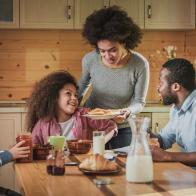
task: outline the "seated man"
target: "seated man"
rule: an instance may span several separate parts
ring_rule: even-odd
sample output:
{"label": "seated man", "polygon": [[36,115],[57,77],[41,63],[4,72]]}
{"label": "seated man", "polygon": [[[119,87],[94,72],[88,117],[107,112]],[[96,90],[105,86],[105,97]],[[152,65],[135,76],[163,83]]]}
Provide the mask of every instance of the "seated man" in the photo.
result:
{"label": "seated man", "polygon": [[[160,74],[158,91],[162,98],[163,104],[166,105],[174,104],[170,112],[170,119],[167,125],[161,130],[159,135],[156,136],[151,133],[151,137],[157,137],[161,148],[155,146],[151,146],[153,160],[158,161],[169,161],[173,162],[177,161],[196,168],[196,89],[195,74],[195,70],[192,64],[188,61],[184,59],[174,59],[166,62],[162,67]],[[170,148],[175,142],[181,147],[181,152],[169,152],[162,150]]]}
{"label": "seated man", "polygon": [[[25,142],[26,141],[21,141],[11,148],[10,150],[0,151],[0,167],[5,164],[14,160],[18,158],[21,158],[28,157],[28,155],[30,152],[29,146],[25,147],[22,147],[22,146]],[[1,187],[0,188],[0,195],[3,196],[20,196],[22,195],[18,193],[9,189],[8,189]]]}

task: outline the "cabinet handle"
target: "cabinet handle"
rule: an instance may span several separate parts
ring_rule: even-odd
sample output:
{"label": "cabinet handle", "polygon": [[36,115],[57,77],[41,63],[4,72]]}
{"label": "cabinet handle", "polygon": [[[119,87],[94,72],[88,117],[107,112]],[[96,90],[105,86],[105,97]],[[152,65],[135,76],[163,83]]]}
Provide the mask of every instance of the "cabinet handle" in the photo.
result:
{"label": "cabinet handle", "polygon": [[71,19],[72,15],[72,7],[73,6],[69,5],[67,7],[67,19]]}
{"label": "cabinet handle", "polygon": [[152,9],[151,5],[148,5],[147,8],[147,14],[149,15],[147,15],[149,19],[152,17]]}
{"label": "cabinet handle", "polygon": [[104,6],[102,7],[107,8],[110,6],[108,0],[104,0]]}
{"label": "cabinet handle", "polygon": [[154,131],[156,134],[159,133],[159,123],[157,121],[155,124]]}

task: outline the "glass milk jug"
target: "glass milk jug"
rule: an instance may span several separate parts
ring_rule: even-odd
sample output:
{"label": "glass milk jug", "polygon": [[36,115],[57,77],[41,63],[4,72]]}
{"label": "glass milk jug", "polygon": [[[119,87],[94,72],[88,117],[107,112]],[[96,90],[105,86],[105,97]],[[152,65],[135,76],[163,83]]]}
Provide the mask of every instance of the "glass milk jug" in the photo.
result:
{"label": "glass milk jug", "polygon": [[130,152],[128,154],[126,164],[126,178],[128,182],[141,183],[145,183],[154,181],[153,180],[153,163],[152,158],[147,139],[147,132],[146,132],[149,126],[150,119],[148,118],[139,117],[135,118],[129,118],[128,121],[132,130],[132,139]]}

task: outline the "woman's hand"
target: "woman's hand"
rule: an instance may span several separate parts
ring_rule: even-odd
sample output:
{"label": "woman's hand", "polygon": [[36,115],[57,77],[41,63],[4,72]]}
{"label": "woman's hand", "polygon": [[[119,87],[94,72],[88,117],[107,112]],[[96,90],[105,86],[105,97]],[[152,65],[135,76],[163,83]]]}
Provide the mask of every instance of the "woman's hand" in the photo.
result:
{"label": "woman's hand", "polygon": [[118,132],[117,128],[111,131],[105,135],[105,144],[115,136],[119,133]]}
{"label": "woman's hand", "polygon": [[9,151],[12,155],[13,159],[28,157],[30,152],[30,148],[29,146],[25,147],[22,147],[22,145],[26,142],[24,141],[20,141],[20,142],[13,146]]}
{"label": "woman's hand", "polygon": [[130,115],[130,111],[126,108],[123,109],[122,110],[121,108],[120,113],[123,113],[113,118],[115,119],[113,119],[116,123],[120,124],[124,122],[129,116]]}

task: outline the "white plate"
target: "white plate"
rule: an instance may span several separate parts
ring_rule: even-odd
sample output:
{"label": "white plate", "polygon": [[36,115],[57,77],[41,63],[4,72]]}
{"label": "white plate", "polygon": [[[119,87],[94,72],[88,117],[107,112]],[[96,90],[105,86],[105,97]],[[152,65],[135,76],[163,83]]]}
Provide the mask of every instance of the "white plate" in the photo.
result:
{"label": "white plate", "polygon": [[116,159],[114,158],[118,155],[112,150],[105,150],[104,154],[104,158],[110,160]]}
{"label": "white plate", "polygon": [[131,151],[131,146],[124,146],[126,147],[116,148],[118,149],[114,149],[113,148],[114,152],[119,152],[125,153],[129,154],[127,153]]}
{"label": "white plate", "polygon": [[111,119],[117,116],[123,114],[119,112],[114,112],[111,114],[106,115],[108,114],[105,115],[98,115],[84,114],[83,116],[93,119]]}

